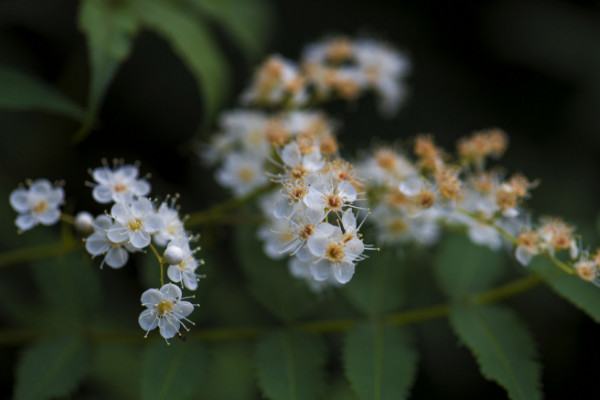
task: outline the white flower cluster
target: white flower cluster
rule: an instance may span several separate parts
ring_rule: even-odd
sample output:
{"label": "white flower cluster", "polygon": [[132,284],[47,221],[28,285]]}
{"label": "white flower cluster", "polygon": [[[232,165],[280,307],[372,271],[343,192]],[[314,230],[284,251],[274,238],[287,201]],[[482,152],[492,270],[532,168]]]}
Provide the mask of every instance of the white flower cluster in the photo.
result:
{"label": "white flower cluster", "polygon": [[246,104],[254,104],[264,106],[302,107],[331,98],[340,98],[352,101],[366,91],[373,91],[379,98],[379,106],[382,113],[388,115],[394,114],[406,96],[406,91],[402,83],[410,68],[408,60],[404,55],[383,42],[365,38],[353,40],[339,36],[327,38],[319,42],[311,44],[306,47],[298,64],[279,55],[271,56],[258,70],[251,85],[242,95],[242,101]]}
{"label": "white flower cluster", "polygon": [[34,227],[39,223],[47,226],[52,225],[59,221],[61,214],[59,207],[64,200],[64,190],[59,186],[53,186],[47,179],[39,179],[32,182],[28,182],[28,188],[20,187],[12,191],[9,197],[9,201],[14,210],[19,214],[14,222],[20,231],[25,231]]}

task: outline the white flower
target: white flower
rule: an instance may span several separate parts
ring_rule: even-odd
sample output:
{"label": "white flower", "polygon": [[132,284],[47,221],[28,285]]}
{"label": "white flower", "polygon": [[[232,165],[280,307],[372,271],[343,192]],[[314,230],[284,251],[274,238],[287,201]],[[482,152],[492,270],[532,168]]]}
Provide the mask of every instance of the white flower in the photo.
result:
{"label": "white flower", "polygon": [[165,200],[160,206],[156,214],[161,221],[161,227],[155,234],[153,238],[155,243],[161,246],[165,246],[170,241],[177,240],[180,238],[185,238],[187,235],[183,223],[179,217],[179,213],[175,205],[175,201],[172,201],[170,206]]}
{"label": "white flower", "polygon": [[233,190],[236,195],[241,196],[262,185],[268,182],[268,179],[264,172],[263,162],[263,158],[258,158],[251,154],[232,152],[226,156],[222,167],[216,171],[215,179],[222,185]]}
{"label": "white flower", "polygon": [[114,222],[109,216],[101,215],[96,217],[93,223],[94,233],[85,239],[85,245],[86,249],[91,255],[96,256],[106,254],[101,264],[101,268],[105,263],[115,269],[123,267],[128,261],[129,255],[127,248],[131,250],[136,250],[123,243],[116,243],[110,240],[107,235],[108,230],[113,226]]}
{"label": "white flower", "polygon": [[267,256],[273,259],[280,259],[289,253],[289,244],[296,238],[290,227],[290,222],[286,219],[277,219],[271,218],[268,223],[261,227],[258,231],[258,237],[265,242],[263,248]]}
{"label": "white flower", "polygon": [[280,153],[280,156],[286,168],[286,172],[282,180],[285,181],[291,180],[296,181],[303,179],[308,175],[322,170],[325,165],[318,147],[313,147],[312,151],[306,154],[302,155],[299,147],[296,142],[291,142],[284,147]]}
{"label": "white flower", "polygon": [[341,212],[343,207],[347,206],[357,199],[357,192],[353,185],[347,181],[343,181],[338,183],[326,178],[310,186],[308,193],[304,198],[304,203],[310,208],[324,209],[326,213],[333,212],[337,213]]}
{"label": "white flower", "polygon": [[23,231],[30,229],[39,223],[46,225],[51,225],[57,222],[60,218],[61,213],[59,207],[64,198],[64,190],[60,187],[52,187],[51,183],[45,179],[38,179],[30,184],[29,189],[21,188],[13,190],[10,195],[9,200],[11,205],[19,214],[15,221],[16,226]]}
{"label": "white flower", "polygon": [[291,275],[306,282],[310,290],[316,293],[320,293],[325,289],[329,287],[338,287],[343,285],[330,275],[329,279],[319,281],[315,279],[310,271],[310,261],[303,261],[295,257],[290,259],[288,266]]}
{"label": "white flower", "polygon": [[185,320],[194,324],[186,318],[192,312],[194,307],[190,302],[181,300],[182,292],[177,286],[169,283],[163,286],[160,290],[156,289],[149,289],[142,294],[141,299],[142,305],[148,308],[139,315],[139,324],[142,329],[146,330],[146,337],[150,331],[158,327],[163,338],[168,339],[174,337],[179,331],[181,326],[188,330],[181,320]]}
{"label": "white flower", "polygon": [[332,275],[340,283],[345,284],[352,278],[355,268],[354,262],[359,260],[364,249],[364,245],[360,239],[355,238],[345,241],[340,228],[327,223],[321,223],[307,241],[307,246],[310,251],[316,258],[316,261],[309,267],[314,278],[319,281],[326,280]]}
{"label": "white flower", "polygon": [[129,201],[135,196],[146,196],[150,191],[150,184],[144,179],[137,179],[138,173],[138,167],[131,165],[124,165],[113,170],[106,166],[97,168],[92,171],[92,175],[94,179],[98,184],[94,187],[92,195],[94,199],[100,203],[120,202]]}
{"label": "white flower", "polygon": [[116,243],[128,242],[136,248],[141,249],[149,245],[151,238],[151,234],[156,232],[162,228],[162,222],[160,218],[155,212],[149,199],[143,197],[126,203],[116,203],[111,210],[111,214],[116,222],[113,226],[109,228],[107,235],[110,240]]}
{"label": "white flower", "polygon": [[165,252],[165,259],[168,252],[171,252],[174,246],[180,250],[181,261],[174,263],[178,260],[166,260],[170,265],[167,271],[167,276],[174,282],[178,282],[190,290],[196,290],[198,285],[199,275],[195,273],[196,269],[203,262],[198,260],[194,256],[195,250],[191,250],[187,238],[183,238],[176,241],[170,242]]}

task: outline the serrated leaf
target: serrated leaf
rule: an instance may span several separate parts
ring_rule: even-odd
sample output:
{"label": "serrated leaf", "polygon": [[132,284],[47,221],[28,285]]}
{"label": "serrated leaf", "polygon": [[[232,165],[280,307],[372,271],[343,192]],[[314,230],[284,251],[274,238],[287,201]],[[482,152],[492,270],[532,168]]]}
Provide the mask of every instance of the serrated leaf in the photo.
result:
{"label": "serrated leaf", "polygon": [[190,0],[191,4],[219,24],[225,31],[244,51],[248,60],[252,61],[263,51],[267,37],[271,29],[270,18],[270,8],[269,4],[261,0]]}
{"label": "serrated leaf", "polygon": [[399,256],[391,248],[370,255],[367,259],[358,263],[356,272],[353,278],[342,290],[352,304],[368,315],[379,315],[399,308],[406,299],[406,285],[405,274],[407,266],[402,264],[408,260],[404,256]]}
{"label": "serrated leaf", "polygon": [[0,92],[0,109],[19,111],[20,110],[33,110],[46,111],[61,114],[75,119],[82,120],[85,114],[83,109],[77,104],[56,89],[45,83],[20,71],[4,66],[0,66],[0,86],[2,89]]}
{"label": "serrated leaf", "polygon": [[454,331],[461,340],[471,351],[476,359],[482,374],[485,378],[495,381],[506,389],[510,398],[517,400],[533,400],[542,398],[541,385],[541,366],[536,360],[536,353],[533,341],[528,331],[521,323],[515,314],[509,309],[497,306],[472,307],[456,304],[451,307],[450,321]]}
{"label": "serrated leaf", "polygon": [[370,399],[400,399],[409,397],[409,391],[415,379],[417,368],[417,355],[409,332],[404,328],[389,326],[371,322],[364,322],[348,333],[346,339],[344,347],[344,361],[346,374],[353,388],[361,400]]}
{"label": "serrated leaf", "polygon": [[503,271],[505,259],[503,254],[493,251],[486,247],[473,244],[465,235],[450,235],[444,240],[439,249],[434,264],[437,281],[443,292],[449,297],[453,298],[467,295],[476,291],[484,290],[494,283]]}
{"label": "serrated leaf", "polygon": [[250,291],[255,298],[272,314],[286,321],[294,320],[307,315],[314,310],[317,304],[317,299],[314,293],[310,292],[304,283],[290,275],[287,265],[287,259],[277,261],[267,258],[262,251],[262,246],[256,238],[253,229],[245,227],[238,227],[236,231],[238,249],[237,254],[241,265],[247,278]]}
{"label": "serrated leaf", "polygon": [[78,16],[78,27],[87,37],[88,50],[91,70],[91,79],[88,100],[88,107],[83,125],[76,134],[74,140],[81,141],[87,136],[93,124],[105,93],[119,66],[130,54],[133,43],[133,38],[139,29],[139,22],[126,1],[86,0],[82,0]]}
{"label": "serrated leaf", "polygon": [[[98,275],[100,271],[93,267],[89,254],[73,253],[55,258],[36,261],[31,266],[33,275],[44,301],[61,317],[60,323],[67,321],[78,324],[83,324],[91,319],[97,309],[101,296],[100,284]],[[70,328],[66,326],[62,328]]]}
{"label": "serrated leaf", "polygon": [[199,343],[191,341],[181,342],[173,340],[169,346],[163,340],[157,340],[147,346],[142,357],[141,388],[142,399],[147,400],[186,399],[190,398],[202,383],[202,378],[206,364],[206,353],[204,349]]}
{"label": "serrated leaf", "polygon": [[136,0],[135,4],[145,26],[153,30],[168,41],[176,54],[181,58],[196,80],[204,101],[206,121],[214,115],[226,96],[229,88],[229,67],[211,33],[202,20],[194,19],[194,16],[171,2],[162,0],[157,0],[150,2],[143,0]]}
{"label": "serrated leaf", "polygon": [[258,382],[260,388],[267,397],[274,400],[285,399],[290,400],[317,399],[324,388],[324,377],[325,347],[320,337],[304,334],[279,331],[266,334],[258,341],[256,351],[256,358]]}
{"label": "serrated leaf", "polygon": [[584,281],[577,276],[567,274],[551,263],[551,262],[540,257],[535,257],[528,267],[535,272],[559,295],[590,316],[596,323],[600,323],[600,288],[588,282]]}
{"label": "serrated leaf", "polygon": [[40,400],[66,396],[74,390],[87,373],[89,365],[90,351],[89,345],[79,337],[71,336],[63,336],[39,342],[26,349],[22,355],[18,364],[16,372],[15,400]]}

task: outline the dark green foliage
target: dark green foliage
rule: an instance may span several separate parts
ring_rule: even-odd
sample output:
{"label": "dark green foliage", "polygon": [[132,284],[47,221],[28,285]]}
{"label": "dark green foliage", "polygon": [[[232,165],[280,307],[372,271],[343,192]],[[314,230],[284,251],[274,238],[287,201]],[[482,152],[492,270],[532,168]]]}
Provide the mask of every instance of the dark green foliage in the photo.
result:
{"label": "dark green foliage", "polygon": [[475,307],[453,304],[450,316],[450,322],[456,334],[471,351],[477,360],[482,375],[488,379],[495,381],[506,389],[511,399],[528,400],[542,399],[541,384],[541,367],[536,358],[536,352],[533,341],[529,333],[513,312],[506,308],[497,306]]}
{"label": "dark green foliage", "polygon": [[438,283],[443,292],[450,298],[465,296],[471,293],[485,289],[495,282],[503,270],[505,259],[501,253],[493,251],[486,247],[473,244],[465,235],[449,234],[443,241],[437,255],[434,265]]}
{"label": "dark green foliage", "polygon": [[350,302],[367,315],[379,315],[399,308],[406,300],[406,262],[411,262],[405,256],[396,256],[394,251],[389,249],[385,251],[371,252],[370,257],[357,265],[357,270],[352,280],[345,286],[343,290]]}
{"label": "dark green foliage", "polygon": [[534,271],[558,294],[586,313],[596,322],[600,322],[600,288],[590,283],[583,280],[576,275],[569,275],[547,260],[540,257],[536,257],[532,261],[529,268]]}
{"label": "dark green foliage", "polygon": [[344,350],[345,372],[353,388],[361,400],[372,399],[400,399],[407,398],[417,372],[417,354],[413,345],[410,333],[404,328],[389,326],[373,322],[363,322],[347,334]]}
{"label": "dark green foliage", "polygon": [[269,399],[278,400],[282,399],[293,400],[308,400],[318,398],[324,387],[324,373],[323,369],[325,358],[325,349],[321,337],[283,331],[269,332],[258,341],[256,351],[256,359],[258,383],[263,392]]}
{"label": "dark green foliage", "polygon": [[82,108],[57,90],[49,85],[23,73],[23,72],[0,65],[0,86],[2,89],[0,92],[0,109],[20,111],[21,110],[33,110],[46,111],[61,114],[76,119],[83,119],[84,113]]}
{"label": "dark green foliage", "polygon": [[284,320],[289,321],[308,315],[317,306],[317,299],[314,293],[310,292],[303,282],[291,276],[288,270],[286,258],[280,261],[267,258],[262,250],[262,246],[256,238],[256,234],[253,229],[245,227],[236,228],[238,244],[238,255],[240,263],[246,275],[250,291],[265,308],[274,315]]}
{"label": "dark green foliage", "polygon": [[66,396],[74,391],[77,386],[87,373],[89,368],[90,349],[88,344],[81,338],[76,336],[62,336],[43,340],[27,348],[22,355],[16,370],[16,383],[14,395],[14,400],[40,400]]}
{"label": "dark green foliage", "polygon": [[163,399],[179,399],[183,400],[192,398],[195,391],[201,386],[206,365],[207,354],[203,347],[195,341],[178,342],[177,338],[173,338],[169,347],[163,340],[156,340],[152,343],[148,343],[142,357],[141,390],[142,399],[146,400]]}

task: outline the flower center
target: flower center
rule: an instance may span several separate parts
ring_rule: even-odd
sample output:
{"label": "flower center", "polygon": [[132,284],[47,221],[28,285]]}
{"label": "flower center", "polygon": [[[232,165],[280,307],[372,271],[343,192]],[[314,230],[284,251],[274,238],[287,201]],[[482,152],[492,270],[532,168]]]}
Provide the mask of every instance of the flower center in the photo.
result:
{"label": "flower center", "polygon": [[238,171],[237,175],[239,179],[242,183],[247,183],[253,180],[255,174],[253,170],[249,168],[243,168]]}
{"label": "flower center", "polygon": [[336,212],[341,211],[342,205],[343,205],[343,201],[338,194],[329,194],[327,198],[327,205],[330,210]]}
{"label": "flower center", "polygon": [[128,221],[128,228],[132,231],[136,231],[141,229],[142,227],[142,223],[141,219],[137,218],[133,218]]}
{"label": "flower center", "polygon": [[113,186],[114,191],[118,193],[125,191],[127,188],[127,186],[122,184],[117,184]]}
{"label": "flower center", "polygon": [[162,300],[159,304],[155,306],[156,309],[160,317],[164,317],[164,316],[169,314],[173,311],[174,307],[173,303],[167,300]]}
{"label": "flower center", "polygon": [[395,234],[401,234],[407,231],[408,227],[406,223],[402,220],[394,220],[389,226],[390,231]]}
{"label": "flower center", "polygon": [[34,213],[40,214],[47,210],[47,202],[45,201],[40,201],[33,209]]}
{"label": "flower center", "polygon": [[314,230],[314,226],[312,224],[308,224],[304,226],[300,232],[299,237],[303,241],[308,239],[309,236],[313,234]]}
{"label": "flower center", "polygon": [[343,260],[345,254],[341,243],[331,243],[328,247],[325,252],[325,254],[328,260],[333,263],[338,262]]}
{"label": "flower center", "polygon": [[298,166],[294,166],[291,170],[290,175],[294,180],[298,180],[306,176],[307,172],[305,168],[303,166],[299,165]]}

